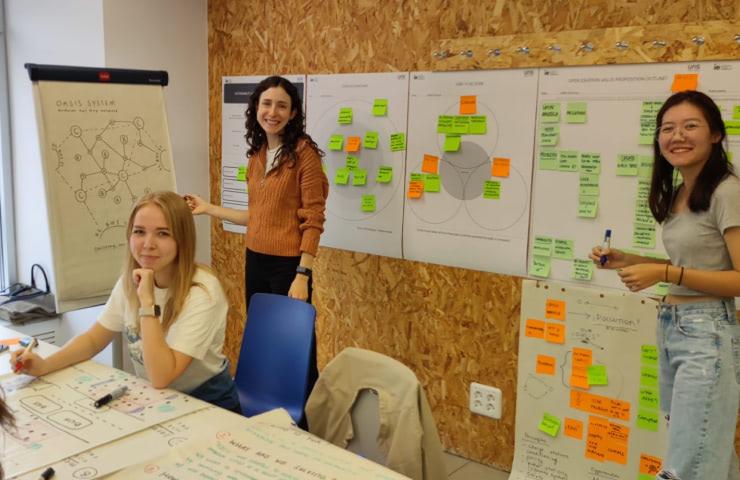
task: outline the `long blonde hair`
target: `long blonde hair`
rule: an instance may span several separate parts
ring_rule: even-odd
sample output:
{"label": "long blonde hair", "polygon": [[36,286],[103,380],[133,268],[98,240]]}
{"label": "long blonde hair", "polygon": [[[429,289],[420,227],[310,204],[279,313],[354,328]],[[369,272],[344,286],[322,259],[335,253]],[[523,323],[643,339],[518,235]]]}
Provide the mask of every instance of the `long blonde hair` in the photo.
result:
{"label": "long blonde hair", "polygon": [[[192,214],[185,200],[176,193],[169,191],[159,191],[147,194],[141,197],[134,207],[130,215],[126,232],[126,238],[130,239],[136,214],[143,207],[147,205],[155,205],[161,209],[177,247],[177,254],[173,261],[175,266],[170,284],[168,288],[168,297],[163,308],[162,326],[165,333],[180,314],[191,287],[200,285],[192,280],[199,267],[195,262],[196,233]],[[124,292],[132,311],[137,311],[140,305],[132,275],[133,269],[141,268],[128,247],[127,257],[124,265],[123,278]]]}

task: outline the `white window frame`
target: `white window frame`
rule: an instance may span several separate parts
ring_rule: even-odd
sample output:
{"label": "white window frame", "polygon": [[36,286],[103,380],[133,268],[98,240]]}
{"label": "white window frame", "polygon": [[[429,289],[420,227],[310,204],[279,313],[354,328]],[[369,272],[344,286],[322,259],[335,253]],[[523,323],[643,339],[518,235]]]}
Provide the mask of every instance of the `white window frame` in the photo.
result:
{"label": "white window frame", "polygon": [[5,6],[4,0],[0,0],[0,288],[4,288],[16,279],[16,258],[13,198],[12,167],[9,106],[9,98],[6,45]]}

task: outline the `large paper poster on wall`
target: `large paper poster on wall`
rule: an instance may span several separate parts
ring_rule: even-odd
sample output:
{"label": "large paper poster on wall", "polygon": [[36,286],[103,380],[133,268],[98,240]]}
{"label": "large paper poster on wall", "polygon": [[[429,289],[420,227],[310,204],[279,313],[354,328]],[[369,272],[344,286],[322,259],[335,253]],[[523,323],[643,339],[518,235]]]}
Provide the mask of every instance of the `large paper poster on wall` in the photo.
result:
{"label": "large paper poster on wall", "polygon": [[141,196],[153,190],[175,190],[175,180],[163,92],[163,87],[167,82],[166,72],[158,72],[70,67],[50,67],[34,65],[28,68],[33,81],[44,173],[54,269],[57,311],[62,312],[104,303],[120,273],[127,245],[125,231],[131,208]]}
{"label": "large paper poster on wall", "polygon": [[526,246],[528,231],[533,142],[531,133],[535,125],[535,103],[537,88],[537,74],[535,69],[462,72],[413,72],[411,76],[409,106],[409,141],[406,161],[404,227],[404,258],[459,267],[517,275],[526,274]]}
{"label": "large paper poster on wall", "polygon": [[652,480],[659,470],[666,445],[666,423],[659,409],[659,375],[656,333],[657,303],[636,294],[600,291],[571,285],[525,280],[523,286],[520,331],[516,417],[515,453],[510,480],[558,480],[567,479],[590,480]]}

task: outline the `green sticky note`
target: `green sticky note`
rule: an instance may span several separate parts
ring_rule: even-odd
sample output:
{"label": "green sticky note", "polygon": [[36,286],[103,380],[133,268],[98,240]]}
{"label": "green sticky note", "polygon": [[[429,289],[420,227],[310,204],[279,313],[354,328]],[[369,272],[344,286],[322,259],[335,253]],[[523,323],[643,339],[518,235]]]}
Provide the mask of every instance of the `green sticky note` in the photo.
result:
{"label": "green sticky note", "polygon": [[656,118],[657,114],[662,106],[663,102],[659,101],[643,101],[641,108],[641,115]]}
{"label": "green sticky note", "polygon": [[378,132],[373,131],[369,131],[365,133],[363,141],[363,148],[368,149],[377,149],[378,144],[379,136]]}
{"label": "green sticky note", "polygon": [[501,181],[487,180],[484,182],[483,199],[500,199],[501,187]]}
{"label": "green sticky note", "polygon": [[239,165],[237,171],[236,180],[239,181],[246,181],[246,177],[247,167],[246,165]]}
{"label": "green sticky note", "polygon": [[361,206],[361,210],[364,212],[374,212],[376,209],[376,199],[375,195],[370,194],[368,195],[362,195]]}
{"label": "green sticky note", "polygon": [[648,387],[658,387],[658,380],[659,376],[658,369],[653,367],[647,366],[641,366],[640,373],[640,385]]}
{"label": "green sticky note", "polygon": [[654,474],[650,474],[638,473],[638,475],[637,480],[655,480],[655,476]]}
{"label": "green sticky note", "polygon": [[574,253],[574,245],[573,240],[555,239],[554,238],[552,256],[555,258],[568,260],[573,259]]}
{"label": "green sticky note", "polygon": [[643,200],[647,202],[649,197],[650,187],[650,182],[644,179],[640,179],[638,182],[637,197],[639,200]]}
{"label": "green sticky note", "polygon": [[649,431],[656,432],[658,431],[659,421],[659,415],[657,411],[645,410],[640,409],[637,414],[636,421],[638,428]]}
{"label": "green sticky note", "polygon": [[468,116],[453,116],[453,125],[452,132],[456,134],[465,134],[469,133],[470,117]]}
{"label": "green sticky note", "polygon": [[560,119],[560,103],[542,103],[541,120],[542,123],[559,123]]}
{"label": "green sticky note", "polygon": [[568,102],[566,108],[566,123],[577,123],[579,124],[587,122],[587,106],[586,102]]}
{"label": "green sticky note", "polygon": [[424,192],[440,192],[440,178],[439,174],[426,174],[424,182]]}
{"label": "green sticky note", "polygon": [[421,182],[423,185],[425,182],[425,174],[423,173],[418,173],[412,172],[410,175],[410,182]]}
{"label": "green sticky note", "polygon": [[555,146],[558,144],[559,136],[559,125],[548,125],[542,127],[540,133],[540,146]]}
{"label": "green sticky note", "polygon": [[350,155],[346,155],[345,167],[351,171],[359,167],[359,160],[356,156]]}
{"label": "green sticky note", "polygon": [[655,220],[648,206],[647,202],[641,200],[637,200],[634,215],[634,223],[637,223],[645,225],[655,225]]}
{"label": "green sticky note", "polygon": [[443,147],[443,152],[454,152],[459,151],[461,142],[461,137],[458,135],[446,135],[445,140]]}
{"label": "green sticky note", "polygon": [[[605,365],[592,365],[587,368],[587,374],[589,385],[608,385],[608,381],[607,368]],[[588,262],[591,263],[593,266],[593,262]]]}
{"label": "green sticky note", "polygon": [[558,152],[558,171],[564,171],[573,172],[578,171],[579,161],[579,151],[574,151],[565,150]]}
{"label": "green sticky note", "polygon": [[337,169],[335,173],[334,183],[338,185],[346,185],[348,182],[350,174],[350,170],[346,167],[342,167]]}
{"label": "green sticky note", "polygon": [[373,116],[386,116],[388,107],[388,100],[386,99],[378,98],[374,100],[372,111]]}
{"label": "green sticky note", "polygon": [[437,133],[444,134],[449,134],[453,133],[453,122],[454,117],[452,116],[439,115],[438,118],[437,129]]}
{"label": "green sticky note", "polygon": [[352,108],[348,107],[343,107],[339,109],[338,119],[338,123],[344,125],[348,124],[352,124],[353,118],[353,113]]}
{"label": "green sticky note", "polygon": [[616,174],[619,176],[636,176],[638,173],[639,164],[638,161],[638,155],[632,154],[618,154],[617,165],[617,169]]}
{"label": "green sticky note", "polygon": [[487,116],[470,116],[468,133],[471,134],[478,134],[478,135],[487,133]]}
{"label": "green sticky note", "polygon": [[734,105],[733,108],[732,119],[740,120],[740,105]]}
{"label": "green sticky note", "polygon": [[355,168],[352,172],[353,186],[362,186],[366,185],[367,181],[367,170],[360,168]]}
{"label": "green sticky note", "polygon": [[654,388],[646,387],[640,387],[639,392],[639,406],[643,408],[659,410],[659,390]]}
{"label": "green sticky note", "polygon": [[634,223],[633,226],[633,235],[632,246],[638,248],[647,248],[651,249],[655,248],[655,244],[656,230],[654,225],[650,225]]}
{"label": "green sticky note", "polygon": [[656,295],[661,297],[667,295],[670,284],[668,283],[663,282],[659,282],[652,287],[652,292]]}
{"label": "green sticky note", "polygon": [[599,175],[595,174],[581,173],[579,177],[579,195],[588,195],[599,196]]}
{"label": "green sticky note", "polygon": [[725,122],[726,132],[728,136],[736,136],[740,135],[740,120],[726,120]]}
{"label": "green sticky note", "polygon": [[551,237],[543,236],[535,236],[532,248],[532,255],[539,256],[548,257],[552,255],[553,244],[553,240]]}
{"label": "green sticky note", "polygon": [[391,182],[393,174],[393,170],[392,166],[380,166],[377,173],[376,178],[376,183],[387,183]]}
{"label": "green sticky note", "polygon": [[591,281],[593,276],[594,263],[590,260],[578,259],[573,259],[571,277],[577,280]]}
{"label": "green sticky note", "polygon": [[529,274],[533,276],[544,278],[549,277],[551,265],[551,258],[548,256],[538,256],[532,255],[529,270]]}
{"label": "green sticky note", "polygon": [[541,149],[539,153],[539,161],[538,165],[540,170],[557,170],[558,166],[558,153],[556,150],[548,149]]}
{"label": "green sticky note", "polygon": [[561,424],[561,420],[557,417],[548,413],[544,413],[543,418],[538,427],[539,430],[547,434],[552,437],[557,437]]}
{"label": "green sticky note", "polygon": [[597,214],[598,204],[598,196],[579,196],[579,200],[578,211],[577,216],[583,218],[595,218]]}
{"label": "green sticky note", "polygon": [[581,152],[580,157],[580,161],[579,170],[584,173],[599,174],[601,171],[601,156],[599,153],[587,152]]}
{"label": "green sticky note", "polygon": [[406,150],[406,144],[405,133],[399,132],[391,134],[390,139],[390,148],[392,152],[401,151]]}
{"label": "green sticky note", "polygon": [[638,155],[638,177],[646,179],[651,179],[652,175],[653,163],[653,157],[648,155]]}
{"label": "green sticky note", "polygon": [[328,149],[334,151],[341,151],[343,147],[343,136],[341,135],[332,135],[330,136]]}

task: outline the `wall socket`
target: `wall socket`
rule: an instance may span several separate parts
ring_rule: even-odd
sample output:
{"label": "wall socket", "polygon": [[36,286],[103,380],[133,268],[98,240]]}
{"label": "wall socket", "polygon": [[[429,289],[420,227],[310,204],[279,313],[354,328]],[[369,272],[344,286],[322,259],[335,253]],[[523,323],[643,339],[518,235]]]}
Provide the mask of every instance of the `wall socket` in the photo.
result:
{"label": "wall socket", "polygon": [[471,412],[481,415],[496,419],[500,419],[502,414],[502,393],[500,389],[494,387],[473,382],[470,385],[469,407]]}

